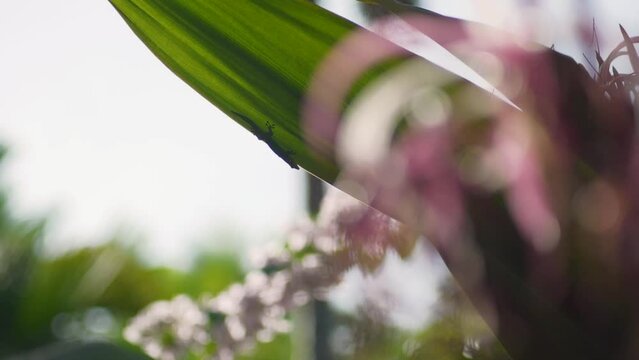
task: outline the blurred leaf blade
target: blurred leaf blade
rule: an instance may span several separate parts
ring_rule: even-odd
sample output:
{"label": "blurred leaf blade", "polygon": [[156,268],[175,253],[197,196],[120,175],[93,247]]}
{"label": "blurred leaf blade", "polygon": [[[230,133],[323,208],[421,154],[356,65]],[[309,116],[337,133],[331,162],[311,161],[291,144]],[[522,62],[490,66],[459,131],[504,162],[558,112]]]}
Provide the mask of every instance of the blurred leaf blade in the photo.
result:
{"label": "blurred leaf blade", "polygon": [[151,0],[110,0],[131,28],[155,55],[177,75],[208,100],[251,132],[268,134],[268,122],[275,125],[273,135],[267,139],[271,148],[280,149],[279,153],[290,153],[296,163],[325,180],[333,180],[338,172],[334,163],[310,153],[301,134],[299,120],[300,104],[316,67],[335,43],[356,26],[308,2],[292,0],[255,1],[249,0],[234,1],[174,0],[169,1]]}

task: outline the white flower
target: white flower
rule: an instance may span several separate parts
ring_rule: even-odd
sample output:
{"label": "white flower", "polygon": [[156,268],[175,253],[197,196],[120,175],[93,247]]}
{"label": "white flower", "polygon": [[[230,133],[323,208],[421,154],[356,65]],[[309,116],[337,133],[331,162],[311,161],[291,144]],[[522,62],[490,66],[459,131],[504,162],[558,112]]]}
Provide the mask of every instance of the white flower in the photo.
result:
{"label": "white flower", "polygon": [[184,295],[180,295],[169,301],[159,301],[151,304],[135,317],[131,321],[124,331],[124,336],[127,341],[140,345],[148,355],[154,358],[170,360],[179,358],[190,351],[201,348],[210,340],[208,333],[209,322],[207,316],[194,301]]}

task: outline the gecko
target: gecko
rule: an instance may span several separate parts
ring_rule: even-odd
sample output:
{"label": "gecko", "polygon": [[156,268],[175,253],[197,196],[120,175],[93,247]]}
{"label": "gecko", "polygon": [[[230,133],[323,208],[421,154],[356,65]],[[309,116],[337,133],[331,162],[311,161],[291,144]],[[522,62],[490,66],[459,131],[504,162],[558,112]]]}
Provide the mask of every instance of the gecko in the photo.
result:
{"label": "gecko", "polygon": [[272,151],[292,168],[295,169],[299,169],[299,167],[293,158],[294,152],[282,148],[274,139],[274,131],[275,125],[269,122],[266,123],[267,129],[266,131],[261,129],[255,122],[243,114],[233,111],[233,113],[242,119],[251,128],[250,131],[260,140],[267,144]]}

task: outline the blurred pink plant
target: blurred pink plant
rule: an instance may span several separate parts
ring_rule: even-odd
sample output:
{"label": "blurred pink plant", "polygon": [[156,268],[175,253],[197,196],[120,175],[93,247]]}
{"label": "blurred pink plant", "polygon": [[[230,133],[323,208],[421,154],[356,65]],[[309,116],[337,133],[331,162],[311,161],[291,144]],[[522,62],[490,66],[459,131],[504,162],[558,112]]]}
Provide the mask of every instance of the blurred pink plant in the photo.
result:
{"label": "blurred pink plant", "polygon": [[[405,223],[413,232],[426,234],[515,358],[532,359],[545,358],[632,359],[639,346],[628,339],[639,331],[637,291],[629,291],[639,271],[639,253],[636,238],[639,233],[637,190],[639,149],[636,133],[639,56],[634,46],[639,40],[621,28],[623,41],[605,61],[597,51],[599,66],[595,80],[571,58],[546,48],[517,39],[489,27],[413,11],[404,16],[395,13],[372,27],[386,39],[363,30],[344,39],[320,66],[311,85],[303,112],[304,127],[314,149],[338,161],[343,169],[336,186]],[[481,54],[492,60],[494,89],[481,90],[414,55],[424,34],[464,59]],[[372,248],[379,247],[375,225],[362,221],[352,231]],[[378,67],[394,63],[391,69],[374,78],[352,99],[351,90]],[[621,75],[611,64],[623,55],[629,59],[633,72]],[[494,95],[498,91],[509,98],[508,102]]]}

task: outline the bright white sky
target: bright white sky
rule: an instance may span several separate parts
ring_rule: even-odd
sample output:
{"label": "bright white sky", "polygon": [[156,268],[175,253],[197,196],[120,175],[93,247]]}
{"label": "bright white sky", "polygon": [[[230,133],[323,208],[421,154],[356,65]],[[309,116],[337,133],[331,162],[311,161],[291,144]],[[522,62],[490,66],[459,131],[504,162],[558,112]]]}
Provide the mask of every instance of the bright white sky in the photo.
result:
{"label": "bright white sky", "polygon": [[[0,2],[0,141],[10,146],[11,155],[0,173],[4,184],[9,184],[13,204],[22,215],[54,215],[46,248],[53,252],[96,242],[120,227],[133,229],[150,239],[144,250],[157,262],[184,265],[190,253],[199,246],[228,246],[214,233],[235,232],[249,243],[262,242],[279,234],[303,211],[303,174],[292,170],[251,134],[235,124],[184,84],[152,56],[128,28],[106,0],[21,0]],[[428,2],[430,8],[452,15],[488,21],[506,26],[517,18],[506,0],[437,0]],[[601,0],[595,6],[600,33],[617,34],[616,23],[624,23],[631,34],[639,34],[639,1]],[[570,2],[546,1],[550,10],[540,17],[547,24],[566,26],[540,36],[548,43],[564,44],[573,17],[567,15]],[[353,17],[345,0],[328,0],[324,2]]]}
{"label": "bright white sky", "polygon": [[166,69],[138,40],[107,1],[65,0],[21,0],[0,2],[0,141],[10,144],[11,158],[2,170],[5,183],[10,183],[12,201],[22,214],[55,214],[46,248],[58,250],[89,243],[107,236],[117,227],[126,226],[146,235],[151,242],[147,249],[155,260],[181,265],[197,243],[212,233],[233,232],[253,243],[279,235],[304,208],[302,196],[304,189],[302,173],[291,169],[250,133],[231,121]]}

